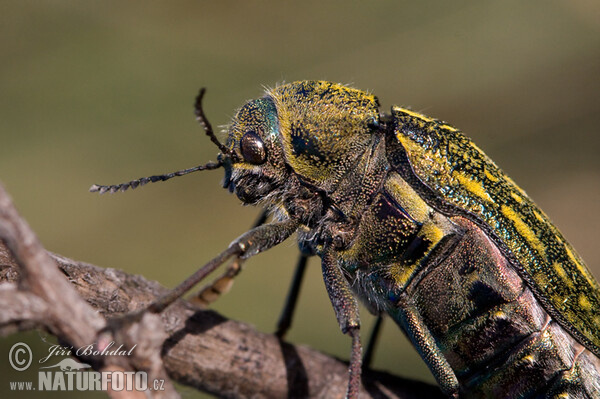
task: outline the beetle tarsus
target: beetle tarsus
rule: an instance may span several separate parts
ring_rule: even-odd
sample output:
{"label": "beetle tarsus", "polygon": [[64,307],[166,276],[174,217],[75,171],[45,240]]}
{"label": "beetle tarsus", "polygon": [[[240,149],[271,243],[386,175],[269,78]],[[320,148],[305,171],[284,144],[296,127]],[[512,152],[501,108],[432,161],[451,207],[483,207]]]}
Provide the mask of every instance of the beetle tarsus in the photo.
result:
{"label": "beetle tarsus", "polygon": [[361,384],[362,352],[362,348],[360,338],[360,331],[359,327],[353,327],[348,330],[348,334],[352,337],[352,348],[349,369],[349,378],[347,396],[348,399],[357,399]]}

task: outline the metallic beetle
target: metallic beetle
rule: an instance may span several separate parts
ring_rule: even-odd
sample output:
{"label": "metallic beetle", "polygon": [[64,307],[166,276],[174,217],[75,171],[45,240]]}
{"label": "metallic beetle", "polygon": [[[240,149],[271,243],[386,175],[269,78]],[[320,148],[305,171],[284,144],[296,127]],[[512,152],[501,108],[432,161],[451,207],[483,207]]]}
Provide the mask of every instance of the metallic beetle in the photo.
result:
{"label": "metallic beetle", "polygon": [[[374,314],[388,314],[408,336],[447,395],[457,397],[538,398],[600,398],[600,287],[577,254],[529,197],[462,133],[450,125],[400,107],[392,107],[391,114],[381,114],[376,96],[341,85],[322,81],[301,81],[269,89],[264,97],[247,103],[238,111],[231,124],[226,145],[220,145],[219,162],[209,168],[225,167],[224,185],[245,203],[262,205],[272,211],[275,221],[252,230],[231,244],[244,259],[277,244],[296,232],[302,251],[321,257],[325,283],[342,331],[354,337],[348,396],[356,396],[360,363],[359,316],[355,298],[360,298]],[[118,186],[95,186],[96,191],[126,187]]]}

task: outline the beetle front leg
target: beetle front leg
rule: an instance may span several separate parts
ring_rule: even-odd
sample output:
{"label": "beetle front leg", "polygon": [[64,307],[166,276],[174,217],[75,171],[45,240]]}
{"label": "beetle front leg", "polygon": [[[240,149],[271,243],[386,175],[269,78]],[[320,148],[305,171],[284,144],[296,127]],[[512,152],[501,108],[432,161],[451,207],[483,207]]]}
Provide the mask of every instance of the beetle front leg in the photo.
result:
{"label": "beetle front leg", "polygon": [[347,394],[347,398],[351,399],[357,398],[360,387],[361,379],[361,357],[362,349],[360,339],[360,325],[358,304],[351,290],[349,283],[343,275],[333,256],[332,249],[326,249],[322,256],[322,269],[325,285],[335,312],[338,323],[343,333],[351,336],[352,340],[352,348],[349,369],[349,380]]}
{"label": "beetle front leg", "polygon": [[[204,309],[214,302],[221,296],[229,291],[233,285],[234,279],[241,271],[244,260],[236,256],[231,262],[224,273],[209,284],[201,288],[195,295],[188,299],[192,303]],[[252,229],[262,225],[266,222],[269,212],[265,209],[260,214],[256,221],[252,225]]]}
{"label": "beetle front leg", "polygon": [[168,293],[161,297],[149,306],[146,310],[152,313],[159,313],[201,281],[209,274],[234,255],[244,260],[270,248],[285,240],[297,230],[299,223],[293,219],[288,219],[282,221],[259,226],[245,233],[231,243],[228,249],[218,255]]}
{"label": "beetle front leg", "polygon": [[233,285],[234,279],[241,271],[244,260],[236,256],[230,263],[225,272],[210,283],[202,287],[198,292],[198,293],[188,299],[188,301],[201,308],[207,308],[207,307],[229,291]]}
{"label": "beetle front leg", "polygon": [[160,313],[192,288],[230,258],[236,257],[240,260],[244,260],[258,253],[271,248],[285,240],[297,230],[299,223],[293,219],[289,219],[256,227],[245,233],[232,242],[227,249],[208,262],[189,277],[173,289],[153,302],[145,308],[108,320],[106,328],[102,331],[118,331],[125,325],[130,325],[140,320],[145,313]]}

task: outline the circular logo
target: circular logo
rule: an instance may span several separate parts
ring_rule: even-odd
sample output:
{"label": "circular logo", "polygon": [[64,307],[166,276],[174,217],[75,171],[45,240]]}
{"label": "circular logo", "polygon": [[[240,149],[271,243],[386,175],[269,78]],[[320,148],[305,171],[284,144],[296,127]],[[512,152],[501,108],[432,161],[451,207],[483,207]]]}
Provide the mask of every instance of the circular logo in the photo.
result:
{"label": "circular logo", "polygon": [[30,348],[27,344],[22,342],[18,342],[13,345],[10,350],[9,355],[9,360],[10,364],[15,370],[19,371],[23,371],[27,369],[31,365],[32,361],[32,352]]}

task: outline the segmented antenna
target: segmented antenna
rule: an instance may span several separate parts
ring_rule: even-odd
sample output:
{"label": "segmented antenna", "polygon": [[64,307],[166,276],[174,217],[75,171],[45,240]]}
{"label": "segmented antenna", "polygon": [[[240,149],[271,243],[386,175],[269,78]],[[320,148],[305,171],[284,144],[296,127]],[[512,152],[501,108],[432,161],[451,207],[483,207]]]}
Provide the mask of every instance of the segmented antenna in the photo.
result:
{"label": "segmented antenna", "polygon": [[[210,162],[206,164],[166,174],[144,177],[124,183],[113,185],[92,185],[89,190],[91,192],[98,192],[101,194],[108,192],[127,191],[129,188],[134,189],[147,183],[152,182],[165,181],[174,177],[181,176],[194,172],[204,170],[213,170],[224,166],[220,157],[218,163]],[[239,159],[236,153],[220,143],[214,133],[211,125],[204,113],[202,106],[202,99],[207,89],[202,88],[195,100],[195,114],[197,120],[203,128],[206,134],[211,140],[220,150],[224,156],[228,157],[234,162]]]}
{"label": "segmented antenna", "polygon": [[196,119],[203,128],[206,134],[210,139],[220,150],[224,155],[228,155],[234,162],[239,160],[237,154],[231,150],[221,143],[219,141],[214,133],[211,125],[204,113],[202,106],[202,100],[204,95],[206,91],[206,88],[201,88],[196,98],[194,106],[195,110]]}
{"label": "segmented antenna", "polygon": [[114,185],[92,185],[89,190],[91,192],[98,192],[101,194],[108,192],[114,193],[118,191],[125,191],[130,188],[134,189],[147,183],[152,182],[165,181],[174,177],[181,176],[194,172],[204,170],[213,170],[222,167],[222,161],[210,162],[206,164],[166,174],[139,178],[128,182]]}

